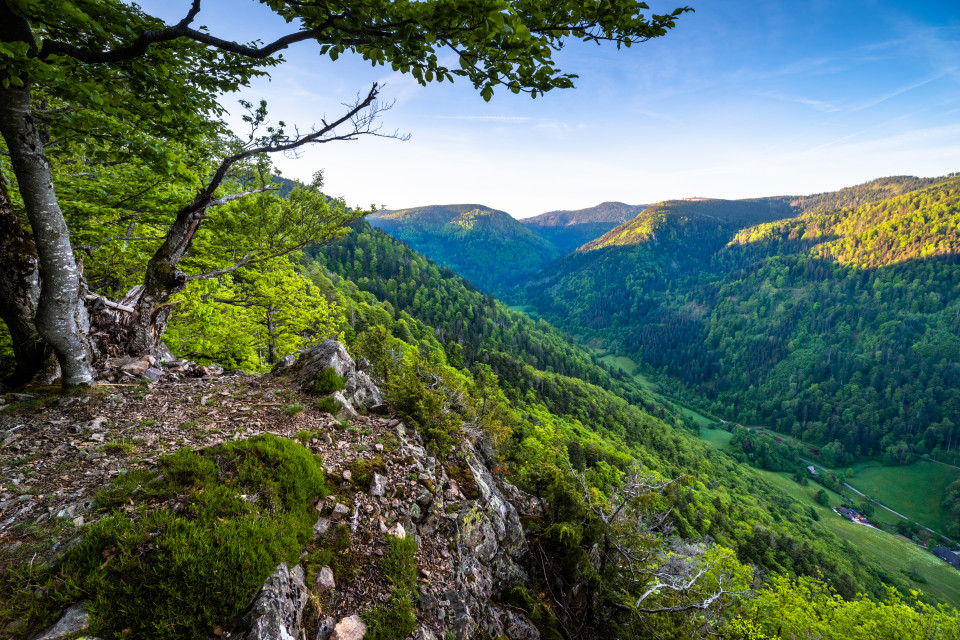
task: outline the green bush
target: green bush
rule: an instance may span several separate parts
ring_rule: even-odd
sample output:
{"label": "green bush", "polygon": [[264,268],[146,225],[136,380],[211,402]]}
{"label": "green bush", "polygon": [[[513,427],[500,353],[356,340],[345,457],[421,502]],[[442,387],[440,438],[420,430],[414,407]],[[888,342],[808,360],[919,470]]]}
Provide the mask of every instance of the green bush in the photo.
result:
{"label": "green bush", "polygon": [[325,412],[335,416],[338,414],[342,406],[335,398],[328,396],[319,399],[316,403],[316,408],[322,412]]}
{"label": "green bush", "polygon": [[293,403],[288,405],[284,409],[284,414],[291,417],[296,415],[300,413],[304,410],[304,405],[301,403]]}
{"label": "green bush", "polygon": [[[265,434],[249,440],[231,442],[203,451],[182,450],[161,460],[159,473],[133,472],[120,477],[113,487],[98,494],[98,504],[106,508],[133,501],[133,513],[115,512],[90,525],[84,537],[45,578],[53,587],[46,609],[82,599],[90,599],[91,633],[102,636],[148,637],[153,639],[208,638],[216,625],[229,623],[241,613],[259,587],[280,562],[296,563],[304,546],[312,539],[316,499],[327,494],[320,460],[297,442]],[[37,610],[31,617],[31,627],[49,618],[49,611]]]}
{"label": "green bush", "polygon": [[401,539],[391,538],[388,551],[380,562],[380,569],[393,586],[390,599],[385,603],[364,612],[363,617],[368,626],[366,638],[370,640],[401,640],[411,635],[416,628],[416,618],[413,605],[416,594],[416,582],[417,568],[415,558],[417,548],[415,540],[411,537]]}
{"label": "green bush", "polygon": [[331,367],[327,367],[317,374],[314,386],[314,391],[320,395],[327,395],[339,391],[344,390],[346,386],[345,378],[337,374],[335,370]]}

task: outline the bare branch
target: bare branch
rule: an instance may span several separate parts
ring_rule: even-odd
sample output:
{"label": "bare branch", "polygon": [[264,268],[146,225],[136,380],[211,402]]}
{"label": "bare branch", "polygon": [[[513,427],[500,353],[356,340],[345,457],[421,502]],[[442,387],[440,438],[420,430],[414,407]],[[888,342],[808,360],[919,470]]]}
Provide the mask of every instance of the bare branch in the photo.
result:
{"label": "bare branch", "polygon": [[266,192],[275,191],[279,191],[279,189],[266,187],[263,187],[234,194],[230,194],[222,197],[216,200],[211,201],[208,206],[212,207],[224,205],[228,202],[250,195]]}
{"label": "bare branch", "polygon": [[238,262],[231,266],[226,268],[211,272],[204,273],[186,277],[187,282],[192,281],[213,279],[233,272],[248,264],[256,254],[255,252],[250,252],[241,258]]}
{"label": "bare branch", "polygon": [[86,300],[93,301],[97,301],[110,308],[129,313],[132,313],[136,310],[132,307],[114,302],[98,294],[89,293],[84,296]]}

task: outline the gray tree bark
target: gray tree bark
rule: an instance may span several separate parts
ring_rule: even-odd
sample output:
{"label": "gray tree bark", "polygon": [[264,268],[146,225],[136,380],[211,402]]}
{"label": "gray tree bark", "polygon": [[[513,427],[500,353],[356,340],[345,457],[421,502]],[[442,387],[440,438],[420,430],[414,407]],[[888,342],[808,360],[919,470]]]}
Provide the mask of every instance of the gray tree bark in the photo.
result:
{"label": "gray tree bark", "polygon": [[93,384],[94,380],[93,355],[88,338],[89,322],[83,299],[84,289],[80,268],[73,254],[68,228],[56,197],[50,168],[31,110],[31,92],[28,84],[23,88],[0,89],[0,133],[7,144],[13,169],[32,229],[42,276],[42,281],[36,312],[36,330],[54,349],[61,367],[63,387],[70,387]]}
{"label": "gray tree bark", "polygon": [[16,363],[15,371],[5,382],[14,386],[19,386],[31,380],[43,367],[47,355],[45,344],[33,323],[40,294],[40,283],[38,261],[33,241],[16,214],[9,198],[6,184],[0,177],[0,317],[6,325],[11,336]]}

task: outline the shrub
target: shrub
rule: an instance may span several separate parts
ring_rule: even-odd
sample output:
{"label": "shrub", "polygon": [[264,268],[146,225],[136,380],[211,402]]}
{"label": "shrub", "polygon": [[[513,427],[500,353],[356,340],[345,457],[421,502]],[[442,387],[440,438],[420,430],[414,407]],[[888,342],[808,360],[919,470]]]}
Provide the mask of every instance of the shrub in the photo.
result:
{"label": "shrub", "polygon": [[320,395],[326,395],[346,389],[346,383],[345,378],[337,374],[335,370],[331,367],[327,367],[317,374],[314,384],[314,391]]}
{"label": "shrub", "polygon": [[416,577],[417,569],[415,558],[417,548],[415,540],[411,537],[401,539],[391,538],[387,552],[380,563],[381,570],[393,586],[390,599],[386,603],[364,612],[363,617],[368,626],[367,638],[371,640],[401,640],[412,634],[416,628],[416,618],[413,606],[416,590]]}
{"label": "shrub", "polygon": [[304,405],[301,403],[293,403],[288,405],[284,409],[284,414],[288,416],[294,416],[300,413],[304,410]]}
{"label": "shrub", "polygon": [[319,399],[316,403],[316,408],[321,411],[328,413],[334,416],[338,414],[342,407],[339,401],[332,397],[328,396]]}

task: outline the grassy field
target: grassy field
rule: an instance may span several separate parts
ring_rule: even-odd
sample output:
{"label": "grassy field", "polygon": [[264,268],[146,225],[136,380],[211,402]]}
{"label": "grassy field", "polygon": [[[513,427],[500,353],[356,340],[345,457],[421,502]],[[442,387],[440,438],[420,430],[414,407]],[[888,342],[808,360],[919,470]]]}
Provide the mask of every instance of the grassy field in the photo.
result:
{"label": "grassy field", "polygon": [[513,311],[526,315],[532,319],[537,320],[539,319],[539,315],[533,306],[529,305],[507,305],[507,308]]}
{"label": "grassy field", "polygon": [[[960,572],[926,551],[894,535],[854,523],[836,514],[831,510],[816,503],[814,497],[821,487],[813,482],[804,487],[793,481],[789,474],[755,470],[766,480],[806,506],[814,508],[820,516],[819,524],[853,545],[869,560],[877,564],[889,572],[909,581],[912,587],[955,607],[960,607]],[[838,506],[841,501],[836,494],[830,492],[831,506]]]}
{"label": "grassy field", "polygon": [[714,448],[727,452],[731,451],[730,442],[732,438],[732,434],[719,428],[712,429],[706,428],[701,428],[700,433],[700,438],[708,443]]}
{"label": "grassy field", "polygon": [[653,393],[657,393],[657,388],[656,384],[641,373],[634,373],[638,365],[631,358],[607,353],[600,349],[590,348],[598,356],[600,361],[613,368],[617,368],[632,376],[637,383],[643,388]]}
{"label": "grassy field", "polygon": [[855,474],[847,478],[848,483],[860,491],[899,512],[934,530],[944,531],[947,524],[941,505],[942,500],[947,486],[960,477],[960,469],[929,461],[920,461],[910,465],[898,467],[885,467],[875,463],[861,463],[853,467]]}
{"label": "grassy field", "polygon": [[[891,467],[882,466],[876,460],[853,464],[854,475],[847,474],[848,467],[831,469],[835,473],[846,474],[847,483],[871,498],[921,524],[941,533],[945,533],[946,521],[941,506],[946,487],[960,477],[960,469],[931,461],[921,461],[907,466]],[[798,445],[808,452],[805,457],[819,463],[817,457],[810,453],[816,446],[759,426],[749,426],[754,430],[789,444]],[[903,519],[879,507],[873,519],[881,523],[894,524]],[[856,503],[863,501],[862,497],[846,489],[844,494]]]}

